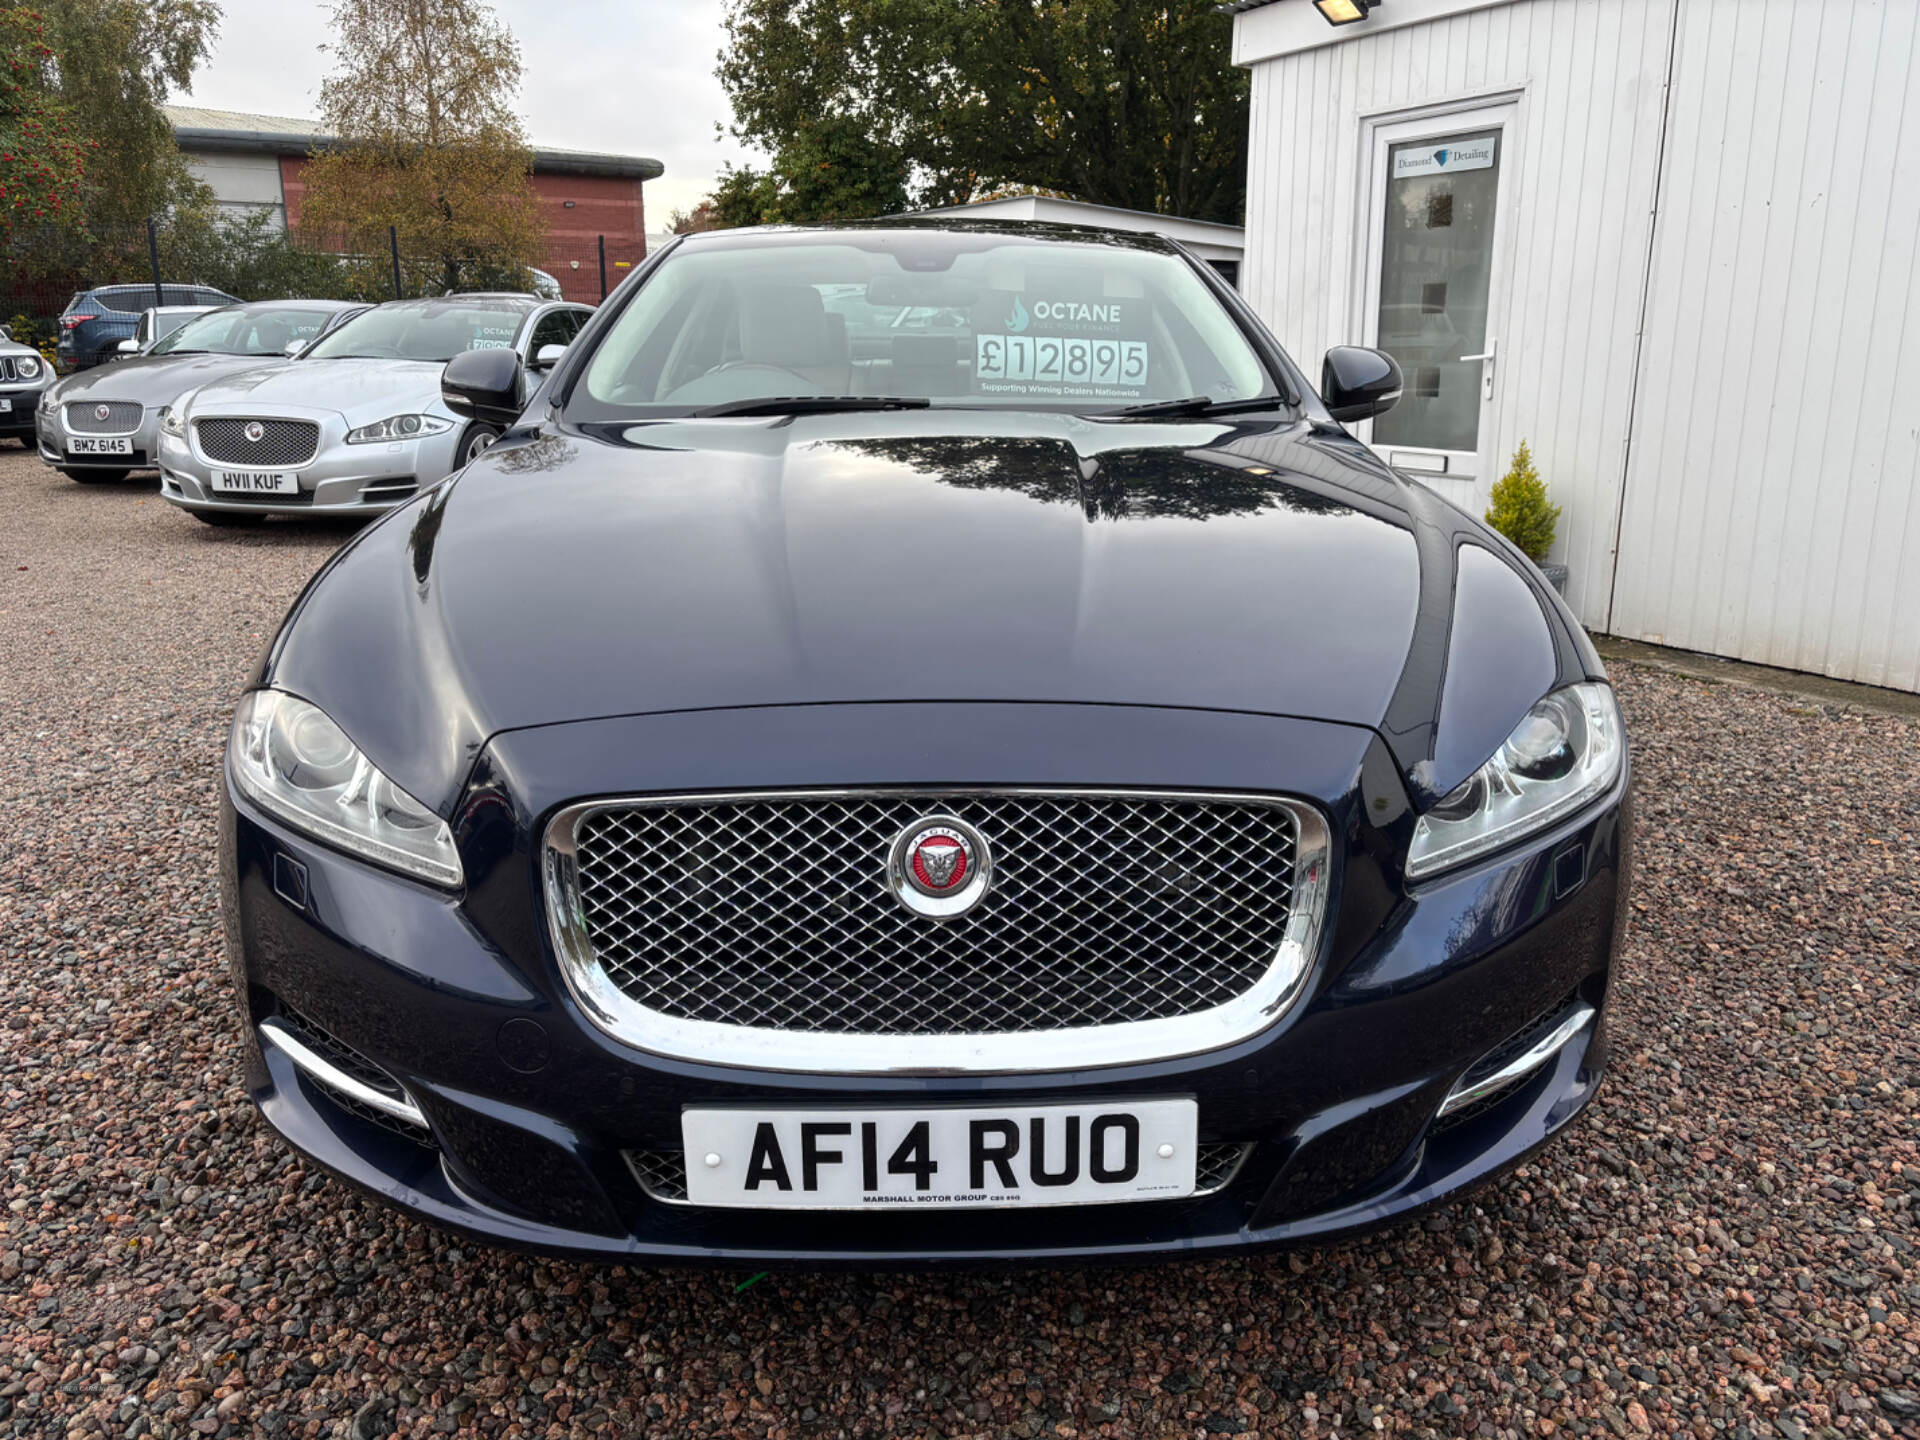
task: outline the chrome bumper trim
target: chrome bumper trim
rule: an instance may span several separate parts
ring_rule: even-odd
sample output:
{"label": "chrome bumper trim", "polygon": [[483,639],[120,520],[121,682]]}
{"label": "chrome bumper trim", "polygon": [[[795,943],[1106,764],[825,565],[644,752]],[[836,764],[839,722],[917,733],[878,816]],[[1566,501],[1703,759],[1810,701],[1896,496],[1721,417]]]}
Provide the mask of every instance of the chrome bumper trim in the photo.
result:
{"label": "chrome bumper trim", "polygon": [[1589,1026],[1596,1013],[1594,1007],[1582,1002],[1537,1042],[1498,1070],[1469,1083],[1464,1077],[1449,1093],[1438,1109],[1436,1119],[1509,1087],[1541,1067]]}
{"label": "chrome bumper trim", "polygon": [[257,1027],[261,1038],[275,1046],[297,1067],[323,1086],[339,1091],[356,1101],[424,1131],[431,1131],[425,1115],[410,1102],[389,1096],[357,1079],[326,1060],[273,1018],[267,1018]]}

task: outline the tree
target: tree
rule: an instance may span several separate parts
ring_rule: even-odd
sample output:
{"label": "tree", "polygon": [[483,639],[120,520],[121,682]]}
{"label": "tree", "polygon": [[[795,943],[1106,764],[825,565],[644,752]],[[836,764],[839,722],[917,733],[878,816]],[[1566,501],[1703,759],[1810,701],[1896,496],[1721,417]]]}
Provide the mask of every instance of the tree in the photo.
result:
{"label": "tree", "polygon": [[[1244,206],[1249,77],[1229,61],[1230,21],[1205,0],[731,0],[719,73],[735,109],[735,133],[775,155],[771,173],[786,219],[818,218],[809,207],[817,202],[841,205],[840,214],[876,214],[899,208],[891,177],[901,176],[899,200],[916,205],[960,203],[1000,189],[1038,189],[1114,206],[1239,223]],[[823,159],[830,184],[815,185]]]}
{"label": "tree", "polygon": [[171,90],[188,88],[195,68],[209,54],[222,11],[214,0],[36,0],[47,26],[45,42],[53,49],[59,99],[76,134],[87,147],[88,160],[82,180],[81,201],[89,227],[111,245],[152,216],[176,207],[207,206],[212,198],[176,146],[171,127],[161,108]]}
{"label": "tree", "polygon": [[1544,564],[1551,549],[1562,508],[1550,502],[1546,485],[1535,469],[1528,444],[1522,440],[1507,473],[1493,486],[1490,495],[1491,504],[1484,519],[1537,564]]}
{"label": "tree", "polygon": [[518,44],[482,0],[338,0],[332,14],[336,68],[321,86],[321,117],[339,143],[315,155],[307,167],[301,226],[318,243],[353,254],[385,255],[391,225],[418,284],[444,290],[502,283],[524,288],[526,270],[538,262],[546,227],[530,180],[532,154],[511,103],[522,75]]}
{"label": "tree", "polygon": [[0,6],[0,256],[19,264],[29,243],[48,232],[75,232],[81,224],[87,148],[74,131],[71,116],[55,90],[55,52],[48,42],[45,16],[23,6]]}
{"label": "tree", "polygon": [[781,146],[769,170],[727,167],[707,204],[718,226],[852,219],[898,212],[908,207],[909,167],[900,149],[871,137],[857,118],[834,116],[805,124]]}

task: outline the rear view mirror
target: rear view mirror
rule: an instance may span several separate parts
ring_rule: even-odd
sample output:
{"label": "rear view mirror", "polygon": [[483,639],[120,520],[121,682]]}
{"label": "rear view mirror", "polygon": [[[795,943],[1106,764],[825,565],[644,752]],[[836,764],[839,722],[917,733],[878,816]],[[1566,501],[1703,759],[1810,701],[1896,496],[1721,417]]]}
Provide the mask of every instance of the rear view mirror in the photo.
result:
{"label": "rear view mirror", "polygon": [[482,349],[462,352],[449,361],[443,372],[441,384],[442,397],[449,410],[465,418],[481,420],[504,428],[518,419],[522,408],[520,397],[520,362],[514,351],[507,349]]}
{"label": "rear view mirror", "polygon": [[1379,415],[1391,409],[1401,396],[1403,379],[1399,364],[1389,355],[1377,349],[1343,346],[1330,349],[1324,358],[1321,386],[1322,398],[1333,419],[1343,422],[1355,421]]}

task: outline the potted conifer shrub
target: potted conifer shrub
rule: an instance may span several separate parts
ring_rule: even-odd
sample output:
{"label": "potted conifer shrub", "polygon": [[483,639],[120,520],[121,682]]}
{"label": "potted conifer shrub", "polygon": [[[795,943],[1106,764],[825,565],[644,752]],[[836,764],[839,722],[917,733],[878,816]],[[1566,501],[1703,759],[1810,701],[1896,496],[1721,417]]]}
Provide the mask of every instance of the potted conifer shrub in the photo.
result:
{"label": "potted conifer shrub", "polygon": [[1523,439],[1506,474],[1494,485],[1485,520],[1537,564],[1556,590],[1563,593],[1568,573],[1566,566],[1547,563],[1561,510],[1549,500],[1546,486],[1535,467],[1527,444]]}

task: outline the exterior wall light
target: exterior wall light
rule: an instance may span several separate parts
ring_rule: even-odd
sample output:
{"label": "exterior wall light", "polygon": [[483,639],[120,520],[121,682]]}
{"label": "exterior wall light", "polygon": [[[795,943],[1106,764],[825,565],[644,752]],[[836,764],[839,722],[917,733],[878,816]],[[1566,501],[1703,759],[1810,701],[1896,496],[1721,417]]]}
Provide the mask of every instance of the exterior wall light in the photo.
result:
{"label": "exterior wall light", "polygon": [[1314,0],[1316,7],[1327,22],[1331,25],[1337,26],[1355,23],[1366,19],[1372,9],[1378,4],[1380,0]]}

